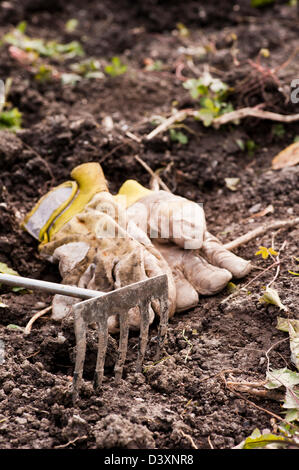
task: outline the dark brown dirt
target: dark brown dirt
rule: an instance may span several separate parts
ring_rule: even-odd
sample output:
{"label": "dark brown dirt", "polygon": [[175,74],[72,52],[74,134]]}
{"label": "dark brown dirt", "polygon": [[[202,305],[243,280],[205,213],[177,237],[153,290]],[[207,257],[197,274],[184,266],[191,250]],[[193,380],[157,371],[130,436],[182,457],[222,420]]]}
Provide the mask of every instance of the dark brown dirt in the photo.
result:
{"label": "dark brown dirt", "polygon": [[[181,73],[187,77],[199,76],[208,63],[213,74],[234,87],[232,101],[236,107],[264,102],[269,110],[288,113],[299,112],[271,79],[253,90],[243,82],[249,77],[259,84],[262,76],[247,60],[255,61],[261,48],[269,49],[271,57],[261,59],[264,67],[278,67],[288,59],[298,43],[296,9],[283,2],[258,10],[250,7],[250,2],[200,2],[196,1],[174,2],[153,0],[132,5],[129,1],[94,1],[52,2],[11,0],[0,5],[0,37],[21,21],[26,19],[28,35],[66,42],[77,40],[83,44],[87,56],[96,57],[104,66],[112,56],[117,56],[129,66],[126,74],[113,78],[83,80],[74,86],[62,85],[59,81],[37,82],[32,71],[16,62],[10,55],[6,45],[1,47],[0,79],[13,78],[9,101],[23,113],[23,129],[16,134],[0,132],[0,259],[25,276],[60,282],[57,267],[46,263],[39,257],[36,242],[18,226],[24,215],[49,188],[69,178],[70,171],[77,164],[90,161],[101,162],[113,193],[128,176],[148,185],[149,176],[133,157],[138,153],[154,170],[164,168],[160,175],[173,192],[204,203],[210,231],[226,242],[264,222],[298,215],[298,166],[275,172],[271,170],[271,159],[299,135],[298,124],[285,125],[283,136],[276,135],[273,122],[250,119],[215,130],[190,119],[185,122],[194,132],[185,131],[189,139],[186,145],[173,142],[168,132],[150,141],[141,138],[153,129],[152,115],[169,115],[174,101],[179,108],[194,105],[176,72],[178,64],[185,64]],[[267,365],[266,350],[287,336],[276,329],[277,307],[262,304],[257,300],[276,272],[272,268],[250,284],[248,295],[220,304],[228,292],[209,298],[201,298],[198,307],[172,319],[169,324],[168,339],[160,364],[153,362],[153,340],[149,345],[143,374],[135,374],[137,335],[131,334],[124,378],[119,387],[114,384],[113,369],[117,338],[111,338],[106,364],[106,376],[101,395],[94,394],[91,382],[96,354],[96,335],[92,329],[89,333],[84,387],[80,402],[73,408],[71,393],[75,342],[72,324],[54,324],[47,318],[41,318],[34,326],[31,334],[25,338],[21,329],[11,329],[10,324],[24,327],[33,314],[51,303],[51,296],[38,293],[15,293],[2,285],[1,299],[8,307],[0,309],[0,339],[5,343],[5,361],[0,367],[0,448],[140,448],[147,449],[232,448],[256,429],[272,428],[271,416],[265,410],[281,414],[280,403],[248,395],[239,395],[227,388],[224,379],[251,381],[264,380]],[[287,272],[294,268],[299,230],[293,228],[275,233],[274,243],[277,250],[285,240],[287,245],[281,255],[281,270],[275,286],[292,317],[298,318],[298,279]],[[252,260],[257,267],[241,285],[251,280],[272,262],[254,257],[259,245],[271,246],[273,234],[269,233],[237,250],[238,254]],[[288,340],[274,346],[270,355],[271,367],[291,367]],[[298,62],[294,61],[277,71],[284,93],[288,93],[290,81],[298,76]],[[208,51],[203,58],[193,56],[193,67],[184,50],[204,45]],[[143,63],[147,57],[164,63],[162,71],[146,71]],[[237,139],[254,140],[256,147],[253,154],[240,150]],[[235,193],[225,186],[225,177],[240,177],[240,183]],[[65,33],[65,22],[77,17],[80,26],[72,33]],[[253,216],[271,203],[275,211],[260,219]],[[59,63],[46,59],[60,71],[65,71],[74,59]],[[180,22],[190,29],[189,37],[181,37],[176,26]],[[108,131],[102,122],[107,115],[113,119],[114,128]],[[125,135],[128,129],[142,140],[139,144]],[[235,48],[239,63],[233,62]],[[153,325],[151,338],[157,333]]]}

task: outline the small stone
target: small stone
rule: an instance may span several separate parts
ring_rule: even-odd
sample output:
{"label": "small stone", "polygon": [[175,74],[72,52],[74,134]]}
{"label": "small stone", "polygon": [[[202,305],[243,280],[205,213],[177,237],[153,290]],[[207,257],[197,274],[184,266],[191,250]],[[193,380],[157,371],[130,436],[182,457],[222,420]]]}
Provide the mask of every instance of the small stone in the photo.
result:
{"label": "small stone", "polygon": [[23,425],[27,424],[27,420],[26,418],[18,417],[16,418],[15,419],[15,420],[18,424]]}

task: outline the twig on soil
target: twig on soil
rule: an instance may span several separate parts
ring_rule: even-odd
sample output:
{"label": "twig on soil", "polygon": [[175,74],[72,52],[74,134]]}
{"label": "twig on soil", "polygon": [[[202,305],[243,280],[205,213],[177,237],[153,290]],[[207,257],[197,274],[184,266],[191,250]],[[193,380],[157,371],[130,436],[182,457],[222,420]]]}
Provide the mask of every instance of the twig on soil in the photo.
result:
{"label": "twig on soil", "polygon": [[214,447],[211,441],[211,439],[209,435],[208,438],[208,442],[209,444],[211,449],[214,449]]}
{"label": "twig on soil", "polygon": [[[285,240],[280,248],[276,258],[277,263],[278,263],[275,275],[273,279],[268,283],[266,287],[269,288],[276,280],[280,272],[281,263],[280,258],[279,256],[281,251],[283,251],[286,245],[286,240]],[[272,240],[272,247],[274,250],[274,240]]]}
{"label": "twig on soil", "polygon": [[[253,117],[287,123],[299,121],[299,114],[288,115],[284,115],[260,109],[264,104],[262,103],[254,107],[247,107],[238,109],[224,114],[214,119],[211,124],[217,129],[222,125],[248,117]],[[196,116],[197,111],[189,108],[187,109],[180,110],[166,119],[147,135],[145,140],[151,140],[159,134],[167,130],[176,122],[182,121],[188,116]]]}
{"label": "twig on soil", "polygon": [[224,248],[230,251],[242,245],[263,234],[270,230],[275,230],[281,228],[287,228],[293,226],[299,225],[299,217],[294,218],[296,219],[290,220],[281,221],[276,221],[271,224],[263,225],[254,229],[232,241],[224,244]]}
{"label": "twig on soil", "polygon": [[44,309],[39,311],[33,315],[33,316],[27,324],[24,330],[24,334],[26,335],[30,334],[33,323],[39,318],[49,312],[52,308],[52,306],[49,306]]}
{"label": "twig on soil", "polygon": [[183,432],[185,431],[179,430],[180,434],[190,442],[192,447],[195,449],[199,449],[198,448],[194,442],[194,441],[191,436],[185,433]]}
{"label": "twig on soil", "polygon": [[258,106],[253,108],[251,107],[247,107],[243,108],[224,114],[219,117],[215,118],[212,123],[216,129],[222,125],[227,124],[227,123],[248,117],[254,117],[262,119],[266,119],[279,122],[290,123],[297,121],[299,121],[299,114],[289,115],[283,115],[281,114],[263,110],[258,108],[259,104]]}
{"label": "twig on soil", "polygon": [[161,179],[158,174],[154,173],[152,169],[137,155],[134,155],[134,157],[144,168],[152,177],[154,179],[155,179],[164,190],[171,193],[170,189],[167,186]]}
{"label": "twig on soil", "polygon": [[65,444],[56,446],[54,446],[55,449],[62,448],[64,448],[70,445],[75,443],[75,442],[79,440],[83,440],[87,439],[87,436],[85,435],[83,436],[79,436],[76,438],[70,441]]}
{"label": "twig on soil", "polygon": [[227,297],[220,302],[222,304],[226,302],[236,295],[245,290],[248,286],[249,285],[266,272],[270,269],[278,265],[280,263],[276,261],[262,271],[247,283],[241,288],[240,289],[238,288],[235,290]]}
{"label": "twig on soil", "polygon": [[146,140],[150,140],[157,136],[159,134],[167,130],[176,122],[182,121],[188,116],[193,115],[197,112],[191,109],[184,109],[178,111],[174,114],[165,120],[146,136]]}
{"label": "twig on soil", "polygon": [[[222,379],[226,387],[229,390],[243,400],[253,406],[259,410],[264,412],[277,419],[280,421],[282,421],[289,425],[291,425],[291,423],[287,422],[287,421],[276,414],[264,408],[257,405],[253,402],[245,397],[243,395],[232,388],[229,387],[224,375],[225,374],[221,374],[220,376]],[[294,424],[293,426],[296,428],[296,427]]]}

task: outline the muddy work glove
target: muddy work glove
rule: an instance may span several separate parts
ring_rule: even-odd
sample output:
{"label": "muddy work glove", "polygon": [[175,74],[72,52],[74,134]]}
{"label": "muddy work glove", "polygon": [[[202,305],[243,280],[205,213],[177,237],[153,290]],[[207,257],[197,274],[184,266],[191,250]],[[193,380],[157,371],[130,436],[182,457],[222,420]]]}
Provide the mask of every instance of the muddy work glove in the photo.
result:
{"label": "muddy work glove", "polygon": [[[39,249],[41,254],[50,261],[59,263],[59,270],[62,277],[62,283],[106,292],[161,274],[167,274],[169,287],[169,317],[175,312],[175,286],[170,268],[160,253],[153,245],[145,233],[136,226],[133,221],[125,227],[122,221],[125,217],[124,211],[109,192],[101,167],[96,163],[87,163],[77,167],[70,173],[73,179],[55,188],[43,197],[25,219],[23,226],[32,235],[40,241]],[[60,295],[55,295],[52,306],[52,318],[59,320],[70,312],[72,304],[79,300]],[[129,328],[139,330],[140,322],[139,307],[129,310]],[[114,333],[120,329],[117,316],[111,316],[108,322],[109,332]],[[150,320],[153,321],[155,313],[159,314],[159,302],[153,302],[150,311]]]}
{"label": "muddy work glove", "polygon": [[224,248],[220,241],[207,231],[205,216],[203,209],[200,205],[182,197],[174,195],[164,190],[152,191],[142,186],[134,180],[128,180],[122,185],[116,198],[120,204],[127,207],[127,219],[133,221],[145,232],[168,263],[171,268],[176,288],[176,311],[182,311],[197,305],[200,295],[212,295],[222,290],[232,278],[241,278],[247,275],[251,268],[250,262],[239,257]]}

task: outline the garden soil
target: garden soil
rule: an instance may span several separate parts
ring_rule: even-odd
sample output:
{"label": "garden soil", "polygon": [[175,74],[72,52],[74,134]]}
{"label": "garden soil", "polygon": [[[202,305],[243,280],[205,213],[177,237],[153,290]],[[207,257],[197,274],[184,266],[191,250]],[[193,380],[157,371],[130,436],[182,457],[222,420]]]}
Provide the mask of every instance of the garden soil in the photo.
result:
{"label": "garden soil", "polygon": [[[24,276],[60,283],[58,267],[46,262],[39,255],[36,241],[19,227],[23,217],[48,190],[68,179],[72,167],[85,162],[96,161],[101,163],[113,194],[127,178],[134,178],[148,186],[151,177],[136,159],[137,155],[159,174],[172,192],[204,204],[209,230],[225,243],[262,224],[298,215],[298,165],[275,171],[270,168],[273,157],[299,135],[298,124],[279,125],[275,122],[250,118],[215,129],[189,117],[178,130],[187,136],[187,142],[179,142],[167,131],[148,141],[146,137],[157,124],[159,117],[168,117],[173,109],[196,108],[196,104],[183,85],[185,79],[201,76],[206,70],[230,86],[230,100],[235,108],[263,103],[267,110],[288,114],[299,112],[289,98],[291,80],[298,77],[298,61],[291,59],[298,44],[297,8],[279,0],[266,8],[252,8],[249,1],[238,2],[162,1],[131,2],[127,0],[101,1],[43,2],[38,0],[10,1],[0,5],[0,37],[23,21],[27,21],[27,36],[66,43],[75,40],[80,42],[87,58],[92,57],[99,61],[103,69],[114,56],[127,66],[126,73],[113,77],[105,73],[99,78],[85,78],[74,84],[62,84],[60,79],[38,81],[32,64],[19,63],[11,54],[7,44],[1,46],[0,79],[13,79],[8,101],[22,113],[22,129],[15,133],[0,131],[0,260]],[[264,287],[275,277],[276,267],[264,270],[274,262],[254,255],[260,246],[280,248],[280,271],[274,284],[291,318],[298,318],[298,278],[288,271],[296,271],[299,229],[294,227],[268,233],[234,250],[237,254],[253,261],[254,268],[246,279],[234,282],[246,291],[224,302],[230,292],[226,289],[216,296],[200,298],[198,306],[170,319],[166,344],[159,362],[154,360],[157,324],[151,326],[149,343],[142,374],[134,371],[139,334],[131,331],[123,380],[116,386],[113,376],[113,366],[117,351],[117,335],[110,337],[102,392],[95,394],[92,384],[97,348],[96,330],[89,330],[83,389],[76,407],[72,402],[72,377],[74,368],[75,340],[72,321],[54,323],[48,314],[35,322],[29,335],[25,336],[23,330],[33,314],[51,304],[52,297],[44,293],[23,291],[15,292],[5,286],[1,287],[0,335],[5,351],[5,360],[0,366],[0,449],[104,448],[181,449],[224,449],[236,446],[256,429],[273,431],[283,410],[277,396],[267,395],[264,387],[241,387],[232,383],[263,383],[268,368],[293,367],[287,334],[277,329],[277,317],[285,315],[277,306],[259,302]],[[61,61],[50,57],[42,60],[61,73],[70,71],[70,66],[80,60],[76,57]],[[65,26],[72,17],[78,20],[78,28],[68,33]],[[225,178],[240,178],[235,191],[227,187]],[[271,211],[266,215],[259,214],[271,204]]]}

